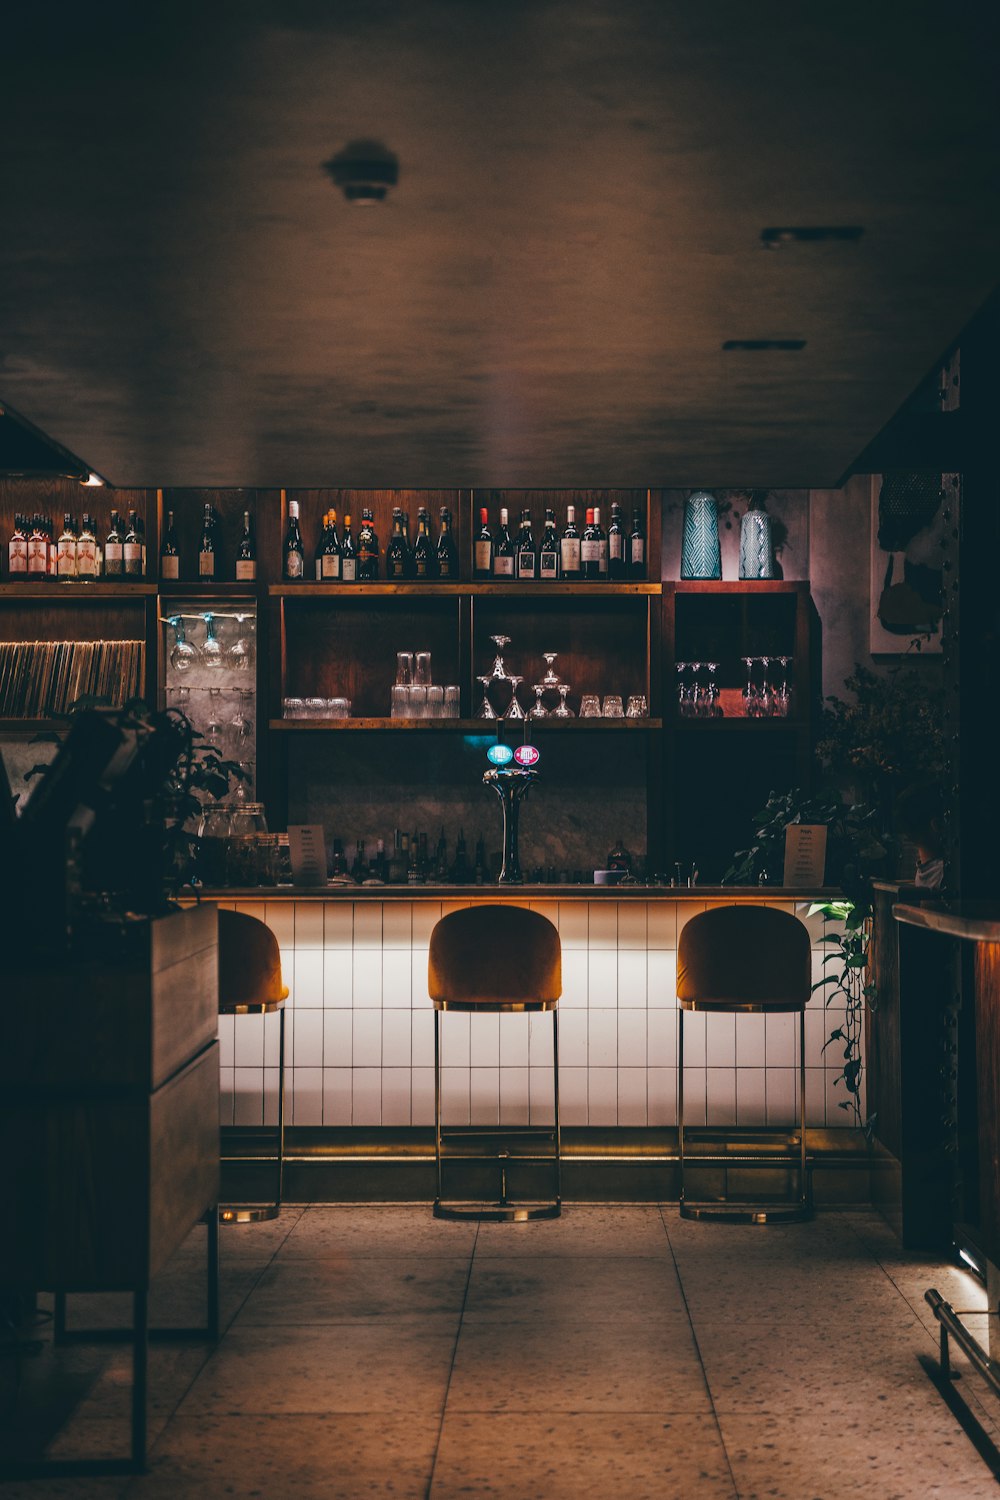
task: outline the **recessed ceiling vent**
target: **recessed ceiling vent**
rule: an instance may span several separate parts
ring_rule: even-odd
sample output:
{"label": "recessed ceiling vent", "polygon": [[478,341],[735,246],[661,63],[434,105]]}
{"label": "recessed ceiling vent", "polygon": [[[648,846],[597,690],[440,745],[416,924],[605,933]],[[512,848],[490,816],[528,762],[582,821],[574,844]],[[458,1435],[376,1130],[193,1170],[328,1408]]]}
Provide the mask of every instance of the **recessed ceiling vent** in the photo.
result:
{"label": "recessed ceiling vent", "polygon": [[349,202],[360,205],[383,202],[389,190],[397,184],[399,172],[398,158],[382,142],[371,140],[357,140],[348,143],[345,148],[323,164],[323,169],[337,186],[341,188]]}
{"label": "recessed ceiling vent", "polygon": [[806,347],[806,339],[797,339],[781,338],[777,339],[734,339],[726,340],[721,347],[725,351],[745,351],[752,352],[775,351],[798,351]]}
{"label": "recessed ceiling vent", "polygon": [[855,242],[861,238],[864,232],[862,226],[784,226],[765,228],[761,234],[761,241],[764,247],[773,250],[779,249],[783,244],[798,243],[813,244],[823,242]]}

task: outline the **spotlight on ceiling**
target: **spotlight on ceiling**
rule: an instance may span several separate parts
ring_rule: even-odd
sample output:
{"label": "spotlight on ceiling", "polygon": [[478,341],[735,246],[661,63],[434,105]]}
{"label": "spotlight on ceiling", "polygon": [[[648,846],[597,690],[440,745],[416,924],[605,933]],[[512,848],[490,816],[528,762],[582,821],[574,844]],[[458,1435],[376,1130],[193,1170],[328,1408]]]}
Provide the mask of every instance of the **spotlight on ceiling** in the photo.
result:
{"label": "spotlight on ceiling", "polygon": [[862,226],[785,226],[764,228],[760,236],[763,247],[772,250],[778,250],[782,245],[791,243],[854,242],[860,239],[864,232]]}
{"label": "spotlight on ceiling", "polygon": [[798,351],[806,347],[806,340],[802,339],[778,338],[774,339],[731,339],[724,341],[721,348],[725,351],[745,351],[752,352],[775,351]]}
{"label": "spotlight on ceiling", "polygon": [[390,188],[397,184],[399,172],[398,158],[383,143],[372,140],[357,140],[348,143],[345,148],[323,164],[323,169],[336,185],[341,188],[349,202],[360,205],[368,205],[384,201]]}
{"label": "spotlight on ceiling", "polygon": [[80,480],[81,485],[88,487],[106,487],[107,481],[94,471],[90,471],[86,478]]}

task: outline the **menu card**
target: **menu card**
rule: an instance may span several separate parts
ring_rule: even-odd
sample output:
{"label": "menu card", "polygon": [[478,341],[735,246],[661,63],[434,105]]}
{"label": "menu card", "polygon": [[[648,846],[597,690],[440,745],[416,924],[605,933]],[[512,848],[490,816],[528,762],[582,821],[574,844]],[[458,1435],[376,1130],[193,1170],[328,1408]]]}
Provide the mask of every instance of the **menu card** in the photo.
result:
{"label": "menu card", "polygon": [[783,885],[788,888],[815,888],[824,886],[827,836],[827,826],[797,823],[788,825],[786,831]]}
{"label": "menu card", "polygon": [[326,886],[328,878],[323,825],[290,825],[288,830],[290,859],[293,884],[297,886]]}

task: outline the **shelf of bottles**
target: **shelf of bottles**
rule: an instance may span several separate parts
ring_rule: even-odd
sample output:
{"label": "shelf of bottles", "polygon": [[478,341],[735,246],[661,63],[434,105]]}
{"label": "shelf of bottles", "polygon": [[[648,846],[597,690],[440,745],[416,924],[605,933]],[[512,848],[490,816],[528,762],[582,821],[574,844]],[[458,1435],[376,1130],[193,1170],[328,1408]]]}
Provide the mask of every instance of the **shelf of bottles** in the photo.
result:
{"label": "shelf of bottles", "polygon": [[83,512],[79,519],[70,510],[63,513],[61,527],[54,516],[37,513],[30,516],[17,515],[7,544],[5,593],[22,593],[28,596],[41,589],[47,598],[55,595],[54,584],[91,597],[113,597],[124,587],[153,594],[156,585],[148,583],[148,560],[144,519],[137,509],[129,509],[124,516],[116,509],[111,509],[106,530],[91,511]]}
{"label": "shelf of bottles", "polygon": [[200,597],[173,600],[162,610],[164,706],[183,712],[201,738],[201,743],[240,768],[229,799],[238,803],[252,801],[256,788],[257,748],[256,667],[256,609],[253,603],[233,605],[226,597],[209,602]]}

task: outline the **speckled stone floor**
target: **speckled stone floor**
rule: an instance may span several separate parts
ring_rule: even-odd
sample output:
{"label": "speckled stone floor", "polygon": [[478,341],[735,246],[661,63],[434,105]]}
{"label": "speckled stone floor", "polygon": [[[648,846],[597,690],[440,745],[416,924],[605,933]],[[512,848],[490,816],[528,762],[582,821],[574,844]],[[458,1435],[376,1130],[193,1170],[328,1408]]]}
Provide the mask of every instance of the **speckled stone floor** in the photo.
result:
{"label": "speckled stone floor", "polygon": [[[557,1223],[476,1226],[439,1222],[423,1207],[315,1207],[287,1210],[276,1223],[225,1229],[222,1238],[224,1336],[217,1347],[155,1345],[151,1355],[150,1466],[146,1477],[0,1483],[0,1497],[159,1500],[190,1497],[280,1500],[495,1496],[510,1500],[732,1500],[918,1500],[997,1496],[998,1485],[918,1362],[936,1351],[935,1326],[922,1295],[933,1284],[984,1333],[985,1292],[969,1274],[904,1251],[875,1212],[826,1212],[805,1226],[745,1228],[683,1222],[667,1207],[569,1207]],[[20,1362],[20,1384],[0,1410],[0,1429],[29,1429],[32,1403],[63,1401],[65,1420],[49,1451],[78,1457],[125,1448],[130,1368],[126,1351],[92,1345],[54,1351],[46,1343]],[[204,1230],[197,1230],[156,1287],[154,1319],[193,1321],[199,1317]],[[999,1443],[1000,1406],[958,1356],[963,1394]],[[127,1311],[127,1301],[75,1297],[72,1319],[113,1322]]]}

